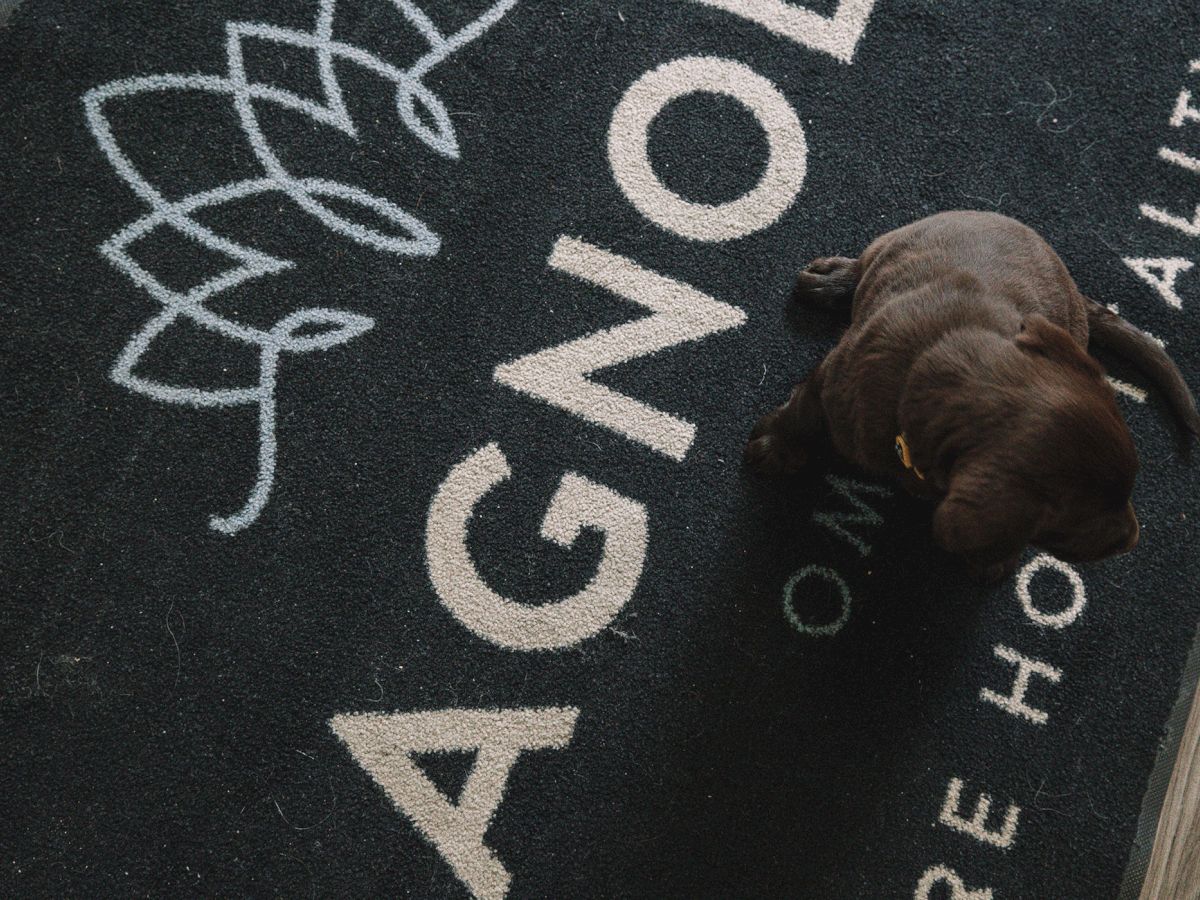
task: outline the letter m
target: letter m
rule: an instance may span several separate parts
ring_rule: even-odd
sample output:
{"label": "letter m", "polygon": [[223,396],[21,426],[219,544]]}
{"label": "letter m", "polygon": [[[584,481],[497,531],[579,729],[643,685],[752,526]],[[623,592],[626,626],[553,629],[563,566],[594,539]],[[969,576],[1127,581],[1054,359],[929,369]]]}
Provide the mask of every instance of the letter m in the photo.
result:
{"label": "letter m", "polygon": [[864,557],[869,556],[873,549],[861,536],[850,530],[849,526],[866,526],[874,529],[883,523],[883,518],[861,498],[860,494],[871,494],[877,496],[889,496],[891,492],[889,488],[827,474],[826,479],[835,492],[847,501],[855,512],[814,512],[812,519],[852,546]]}

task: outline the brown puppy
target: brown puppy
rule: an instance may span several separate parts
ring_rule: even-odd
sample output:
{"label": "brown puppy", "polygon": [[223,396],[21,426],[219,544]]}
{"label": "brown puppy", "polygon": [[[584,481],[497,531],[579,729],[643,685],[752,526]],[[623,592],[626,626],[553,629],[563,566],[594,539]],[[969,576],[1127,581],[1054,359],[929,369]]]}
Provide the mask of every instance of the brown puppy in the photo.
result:
{"label": "brown puppy", "polygon": [[1032,544],[1068,561],[1088,561],[1131,550],[1140,530],[1130,499],[1138,464],[1136,450],[1101,367],[1086,351],[1090,339],[1126,355],[1160,385],[1186,430],[1200,435],[1200,414],[1178,370],[1157,342],[1080,293],[1060,258],[1032,229],[998,214],[958,211],[935,215],[889,233],[873,242],[859,259],[816,259],[798,278],[795,301],[832,308],[850,306],[852,323],[836,347],[783,405],[757,422],[745,451],[747,463],[763,472],[790,473],[805,465],[811,453],[826,445],[875,475],[896,475],[909,490],[937,501],[932,531],[941,547],[964,556],[980,576],[997,579],[1011,571],[1025,545]]}

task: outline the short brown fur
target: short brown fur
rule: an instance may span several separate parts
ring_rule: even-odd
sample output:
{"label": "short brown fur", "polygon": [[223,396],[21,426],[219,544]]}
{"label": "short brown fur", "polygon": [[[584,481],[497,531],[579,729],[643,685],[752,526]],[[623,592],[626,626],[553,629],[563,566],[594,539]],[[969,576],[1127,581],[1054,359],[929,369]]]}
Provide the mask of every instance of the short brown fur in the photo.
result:
{"label": "short brown fur", "polygon": [[[1034,231],[1010,218],[990,213],[955,211],[929,217],[879,237],[857,260],[839,257],[816,260],[799,276],[793,298],[799,304],[850,308],[851,324],[835,348],[782,406],[760,419],[745,450],[746,462],[762,472],[797,472],[817,450],[828,447],[875,475],[898,477],[909,490],[936,501],[933,535],[941,547],[964,556],[980,576],[998,578],[1009,572],[1028,543],[1070,562],[1094,560],[1133,549],[1140,529],[1130,501],[1139,458],[1101,365],[1086,352],[1090,338],[1128,356],[1162,388],[1187,433],[1200,433],[1200,414],[1178,370],[1156,342],[1080,293],[1060,258]],[[904,468],[894,444],[901,433],[908,440],[914,469]]]}

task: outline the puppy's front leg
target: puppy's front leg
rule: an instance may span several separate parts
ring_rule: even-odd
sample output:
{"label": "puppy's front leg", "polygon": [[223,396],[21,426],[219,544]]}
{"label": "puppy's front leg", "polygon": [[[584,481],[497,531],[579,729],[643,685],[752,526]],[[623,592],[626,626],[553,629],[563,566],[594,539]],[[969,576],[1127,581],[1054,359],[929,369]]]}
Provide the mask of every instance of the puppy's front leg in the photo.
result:
{"label": "puppy's front leg", "polygon": [[826,432],[824,415],[820,400],[821,375],[819,370],[805,381],[795,386],[787,402],[759,419],[752,431],[744,452],[744,461],[750,468],[765,474],[794,474],[806,465],[810,456],[824,441]]}
{"label": "puppy's front leg", "polygon": [[828,257],[814,260],[798,275],[791,296],[791,303],[797,306],[812,307],[849,314],[852,302],[861,274],[860,260],[843,257]]}

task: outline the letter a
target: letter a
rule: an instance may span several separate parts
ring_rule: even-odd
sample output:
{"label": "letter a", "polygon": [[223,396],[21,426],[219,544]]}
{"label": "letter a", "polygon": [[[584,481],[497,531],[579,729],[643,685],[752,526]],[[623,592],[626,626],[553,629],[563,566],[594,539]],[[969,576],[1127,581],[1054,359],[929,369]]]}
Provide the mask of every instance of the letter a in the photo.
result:
{"label": "letter a", "polygon": [[1176,309],[1182,309],[1182,300],[1175,288],[1175,283],[1179,274],[1193,268],[1194,263],[1187,259],[1175,257],[1176,258],[1123,258],[1124,263],[1144,282],[1154,288],[1169,305]]}
{"label": "letter a", "polygon": [[[483,900],[503,900],[512,877],[482,838],[501,800],[510,773],[522,751],[564,747],[570,742],[579,710],[574,708],[529,708],[505,710],[455,709],[408,713],[339,714],[330,719],[330,727],[396,806],[435,847],[474,896]],[[456,804],[446,797],[412,760],[413,753],[469,751],[477,751],[475,762]]]}

